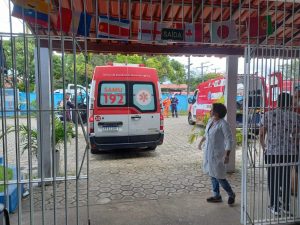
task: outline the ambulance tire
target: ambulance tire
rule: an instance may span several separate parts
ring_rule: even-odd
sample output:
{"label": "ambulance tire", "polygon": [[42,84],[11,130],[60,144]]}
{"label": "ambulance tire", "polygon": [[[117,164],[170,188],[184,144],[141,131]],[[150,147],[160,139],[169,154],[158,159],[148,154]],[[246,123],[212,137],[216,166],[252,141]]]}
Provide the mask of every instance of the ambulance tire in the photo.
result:
{"label": "ambulance tire", "polygon": [[155,150],[157,146],[155,145],[153,146],[148,146],[147,150],[152,151],[154,151]]}
{"label": "ambulance tire", "polygon": [[101,152],[99,150],[95,148],[91,148],[91,154],[99,154]]}
{"label": "ambulance tire", "polygon": [[189,125],[195,125],[195,123],[192,119],[192,116],[190,112],[188,115],[188,121]]}

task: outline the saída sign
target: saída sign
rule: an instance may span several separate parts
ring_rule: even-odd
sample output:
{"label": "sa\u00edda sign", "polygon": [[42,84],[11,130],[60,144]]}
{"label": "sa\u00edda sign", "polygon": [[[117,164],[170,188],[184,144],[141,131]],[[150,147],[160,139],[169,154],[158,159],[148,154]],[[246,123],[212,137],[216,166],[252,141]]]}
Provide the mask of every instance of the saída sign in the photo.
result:
{"label": "sa\u00edda sign", "polygon": [[184,39],[184,31],[180,29],[172,29],[168,28],[164,28],[162,29],[161,38],[163,40],[168,40],[183,41]]}

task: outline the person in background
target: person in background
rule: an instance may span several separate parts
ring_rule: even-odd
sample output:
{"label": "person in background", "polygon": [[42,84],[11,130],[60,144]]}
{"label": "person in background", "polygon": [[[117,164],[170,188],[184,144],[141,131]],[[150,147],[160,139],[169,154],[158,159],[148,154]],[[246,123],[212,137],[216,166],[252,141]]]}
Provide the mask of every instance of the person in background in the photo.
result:
{"label": "person in background", "polygon": [[171,105],[171,101],[169,97],[165,98],[167,99],[164,99],[163,103],[164,111],[164,117],[168,117],[170,105]]}
{"label": "person in background", "polygon": [[231,151],[233,147],[233,139],[229,124],[224,118],[227,113],[226,107],[221,103],[215,103],[212,105],[212,109],[210,113],[210,118],[207,124],[205,131],[205,136],[201,140],[198,147],[201,151],[202,145],[205,141],[203,164],[204,172],[208,173],[211,178],[213,193],[214,195],[208,198],[207,197],[207,202],[214,203],[218,202],[222,202],[222,198],[220,194],[219,183],[227,193],[229,197],[228,198],[228,204],[233,205],[235,201],[235,194],[226,178],[226,169],[225,165],[229,163],[229,156]]}
{"label": "person in background", "polygon": [[173,94],[170,100],[171,101],[171,105],[172,117],[176,116],[177,119],[178,117],[177,106],[179,102],[179,101],[175,94]]}
{"label": "person in background", "polygon": [[77,104],[84,104],[85,96],[84,97],[81,91],[80,91],[77,96]]}
{"label": "person in background", "polygon": [[66,121],[68,121],[68,122],[72,121],[72,118],[71,109],[75,108],[75,105],[71,102],[70,98],[70,94],[68,92],[66,95],[66,104],[65,102],[66,106],[65,105],[66,109]]}
{"label": "person in background", "polygon": [[[260,131],[260,143],[264,152],[264,156],[267,167],[268,183],[268,187],[270,202],[269,208],[272,214],[278,215],[282,212],[291,216],[290,209],[290,190],[291,172],[292,164],[296,164],[298,160],[299,150],[298,145],[299,139],[300,119],[300,115],[292,110],[292,99],[289,93],[280,93],[277,102],[279,107],[277,108],[266,112],[261,120]],[[281,196],[281,202],[278,200]]]}

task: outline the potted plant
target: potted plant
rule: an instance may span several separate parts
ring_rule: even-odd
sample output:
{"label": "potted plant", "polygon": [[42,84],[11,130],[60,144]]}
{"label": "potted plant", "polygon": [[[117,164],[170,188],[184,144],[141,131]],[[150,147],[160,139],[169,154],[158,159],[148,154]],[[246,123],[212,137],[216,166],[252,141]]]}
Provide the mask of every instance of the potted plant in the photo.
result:
{"label": "potted plant", "polygon": [[[66,133],[64,127],[64,123],[57,118],[55,118],[54,122],[55,148],[56,170],[56,174],[60,173],[59,172],[60,164],[60,151],[63,144],[66,136],[66,141],[69,142],[74,135],[73,127],[71,123],[66,123]],[[18,130],[21,138],[20,141],[21,148],[22,150],[22,155],[26,150],[30,150],[32,155],[34,155],[37,157],[39,149],[38,146],[38,134],[37,129],[33,128],[30,128],[26,125],[20,125]],[[17,130],[13,127],[11,126],[6,129],[6,131],[4,134],[0,135],[0,139],[2,139],[4,135],[6,135],[12,132],[14,132]],[[30,141],[28,141],[28,136],[30,139]]]}

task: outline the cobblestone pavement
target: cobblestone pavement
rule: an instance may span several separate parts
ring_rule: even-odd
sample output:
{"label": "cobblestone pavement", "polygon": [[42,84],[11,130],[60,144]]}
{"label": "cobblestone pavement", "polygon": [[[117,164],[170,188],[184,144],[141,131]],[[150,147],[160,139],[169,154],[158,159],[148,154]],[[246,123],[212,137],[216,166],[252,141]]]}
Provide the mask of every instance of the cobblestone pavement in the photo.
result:
{"label": "cobblestone pavement", "polygon": [[[110,152],[89,156],[90,167],[89,182],[89,204],[92,205],[131,201],[160,199],[183,195],[198,195],[202,193],[206,193],[210,191],[210,178],[202,172],[202,152],[196,149],[196,143],[192,144],[188,144],[188,136],[191,132],[192,126],[188,125],[186,116],[182,116],[178,118],[167,118],[165,121],[165,137],[163,145],[159,146],[155,151],[145,151],[140,149],[111,151]],[[63,209],[66,203],[70,207],[82,206],[87,205],[87,180],[83,179],[76,183],[75,179],[68,182],[60,181],[53,185],[44,187],[44,195],[41,187],[34,187],[32,195],[34,204],[30,208],[30,198],[23,200],[22,205],[23,212],[29,212],[34,206],[34,211],[39,212],[43,205],[45,210],[54,208],[59,209]],[[241,149],[237,150],[237,169],[236,173],[227,175],[233,187],[238,194],[240,191],[240,176]],[[68,147],[68,162],[67,169],[69,175],[75,175],[76,168],[74,140]],[[84,150],[86,145],[82,134],[79,134],[78,144],[79,148],[79,160],[83,156]],[[82,174],[85,174],[87,166],[85,161]],[[76,193],[76,185],[78,188],[78,193]],[[64,168],[62,164],[62,173]]]}
{"label": "cobblestone pavement", "polygon": [[[202,163],[202,153],[196,147],[196,143],[192,144],[188,144],[188,137],[192,128],[187,122],[186,115],[179,118],[169,118],[165,120],[165,139],[163,145],[159,146],[155,151],[131,150],[123,150],[113,151],[96,155],[90,155],[89,194],[89,204],[93,205],[124,201],[150,200],[162,198],[170,198],[184,194],[195,195],[210,191],[210,181],[207,175],[203,174],[201,167]],[[61,182],[55,185],[55,208],[64,208],[66,201],[69,207],[86,205],[87,193],[87,188],[86,179],[77,183],[78,187],[78,201],[76,197],[76,181]],[[34,206],[38,211],[42,206],[42,198],[45,204],[45,209],[53,209],[54,205],[54,186],[47,186],[45,190],[43,198],[42,197],[42,191],[40,187],[34,187]],[[236,192],[240,193],[240,170],[241,150],[237,149],[237,173],[227,175]],[[82,152],[85,146],[83,136],[79,140],[79,146]],[[23,202],[25,212],[30,209],[28,199]],[[67,186],[67,198],[65,198],[65,189]]]}

